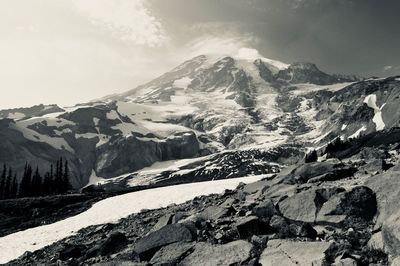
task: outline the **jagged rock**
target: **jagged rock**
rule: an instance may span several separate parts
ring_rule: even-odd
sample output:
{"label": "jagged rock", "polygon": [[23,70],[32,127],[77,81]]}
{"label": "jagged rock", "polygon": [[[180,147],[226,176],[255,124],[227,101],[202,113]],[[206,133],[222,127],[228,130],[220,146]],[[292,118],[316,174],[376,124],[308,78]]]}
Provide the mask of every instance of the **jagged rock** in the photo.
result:
{"label": "jagged rock", "polygon": [[114,261],[101,262],[93,264],[93,266],[146,266],[149,264],[145,262],[134,262],[126,260],[112,260]]}
{"label": "jagged rock", "polygon": [[254,216],[250,216],[239,219],[236,223],[235,226],[241,238],[246,238],[253,235],[259,234],[261,229],[260,221],[259,221],[258,217]]}
{"label": "jagged rock", "polygon": [[227,216],[228,214],[233,212],[234,210],[231,208],[226,208],[218,206],[211,206],[207,208],[199,215],[205,220],[216,220]]}
{"label": "jagged rock", "polygon": [[97,245],[92,248],[87,252],[86,257],[92,257],[101,255],[102,256],[110,255],[115,253],[121,250],[128,244],[128,240],[124,234],[120,232],[113,232],[108,236],[106,240],[98,245]]}
{"label": "jagged rock", "polygon": [[152,229],[152,231],[156,231],[169,224],[172,222],[173,214],[169,213],[160,218],[157,222]]}
{"label": "jagged rock", "polygon": [[312,223],[315,221],[315,217],[317,213],[317,208],[315,204],[316,192],[314,188],[309,190],[303,191],[290,197],[285,199],[278,204],[280,210],[284,217],[288,218],[292,220],[301,221],[308,223]]}
{"label": "jagged rock", "polygon": [[174,243],[167,246],[163,247],[158,251],[157,251],[149,262],[153,265],[175,265],[194,247],[195,243],[177,242],[179,243]]}
{"label": "jagged rock", "polygon": [[175,224],[167,225],[160,229],[140,239],[135,243],[134,250],[143,259],[150,259],[155,252],[162,247],[176,242],[188,241],[186,242],[192,241],[193,237],[191,231],[187,227],[183,225],[178,223],[179,224]]}
{"label": "jagged rock", "polygon": [[365,185],[371,188],[376,194],[378,205],[378,215],[375,227],[382,227],[382,236],[384,245],[389,253],[394,256],[400,256],[400,211],[397,204],[400,202],[400,171],[399,167],[394,167],[386,172],[369,178],[365,183]]}
{"label": "jagged rock", "polygon": [[386,251],[385,246],[385,245],[384,241],[383,236],[381,231],[372,235],[369,241],[368,242],[367,246],[371,249],[375,250],[379,250]]}
{"label": "jagged rock", "polygon": [[259,261],[261,265],[266,266],[273,266],[277,265],[284,266],[313,265],[320,265],[325,257],[324,252],[329,248],[331,244],[327,242],[298,242],[287,240],[269,240],[266,248],[261,255]]}
{"label": "jagged rock", "polygon": [[283,217],[276,215],[274,215],[271,219],[269,224],[275,231],[279,233],[281,237],[289,236],[290,233],[289,224]]}
{"label": "jagged rock", "polygon": [[253,245],[246,241],[242,240],[237,241],[232,242],[222,245],[214,245],[207,243],[198,242],[195,246],[194,252],[189,255],[181,261],[180,265],[190,266],[194,266],[203,265],[201,266],[229,265],[240,264],[250,258],[250,253]]}
{"label": "jagged rock", "polygon": [[242,189],[244,193],[249,194],[253,194],[257,192],[261,192],[262,193],[269,187],[270,181],[266,180],[261,180],[259,181],[247,184]]}
{"label": "jagged rock", "polygon": [[72,258],[77,258],[82,256],[85,249],[85,246],[81,245],[69,245],[59,253],[59,258],[64,261],[65,260]]}
{"label": "jagged rock", "polygon": [[252,210],[255,216],[259,217],[261,219],[270,219],[273,215],[277,213],[277,211],[273,202],[269,199],[268,199],[255,206]]}
{"label": "jagged rock", "polygon": [[316,231],[310,224],[306,223],[301,223],[303,224],[290,224],[289,226],[289,230],[291,234],[291,235],[301,237],[306,237],[314,239],[317,237],[317,233]]}
{"label": "jagged rock", "polygon": [[331,265],[333,266],[356,266],[358,265],[356,261],[354,259],[350,258],[346,258],[344,259],[340,259],[336,261]]}

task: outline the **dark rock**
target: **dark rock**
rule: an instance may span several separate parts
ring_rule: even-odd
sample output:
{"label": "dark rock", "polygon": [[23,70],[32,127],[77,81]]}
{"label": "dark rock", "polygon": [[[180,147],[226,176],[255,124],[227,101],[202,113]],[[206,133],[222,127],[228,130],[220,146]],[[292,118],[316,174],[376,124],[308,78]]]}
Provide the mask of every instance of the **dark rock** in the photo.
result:
{"label": "dark rock", "polygon": [[70,245],[63,250],[59,253],[59,258],[64,261],[65,260],[72,258],[78,258],[82,256],[84,249],[85,251],[85,246],[81,245],[74,245],[70,246]]}
{"label": "dark rock", "polygon": [[221,218],[228,216],[231,213],[233,213],[234,209],[230,208],[226,208],[218,206],[211,206],[207,208],[199,215],[205,220],[210,220],[214,221]]}
{"label": "dark rock", "polygon": [[128,240],[124,234],[120,232],[113,232],[99,247],[99,254],[103,256],[113,254],[119,251],[127,245],[128,241]]}
{"label": "dark rock", "polygon": [[193,237],[191,232],[187,227],[183,225],[178,223],[179,224],[175,224],[167,225],[160,229],[138,240],[135,244],[134,250],[138,253],[141,258],[145,260],[149,260],[154,254],[156,252],[162,247],[176,242],[188,241],[189,242],[193,240]]}
{"label": "dark rock", "polygon": [[289,224],[282,216],[274,215],[271,219],[269,224],[272,229],[273,229],[280,234],[279,235],[283,237],[291,235],[290,234]]}
{"label": "dark rock", "polygon": [[310,224],[306,223],[301,223],[303,224],[291,224],[289,225],[289,229],[290,233],[294,236],[302,237],[306,237],[314,239],[317,237],[317,232]]}
{"label": "dark rock", "polygon": [[236,228],[241,238],[246,238],[253,235],[259,234],[261,229],[260,221],[259,221],[258,217],[254,216],[247,216],[249,217],[242,218],[237,221],[235,225]]}
{"label": "dark rock", "polygon": [[255,216],[259,217],[261,219],[269,219],[277,212],[274,203],[269,199],[268,199],[255,206],[252,210]]}

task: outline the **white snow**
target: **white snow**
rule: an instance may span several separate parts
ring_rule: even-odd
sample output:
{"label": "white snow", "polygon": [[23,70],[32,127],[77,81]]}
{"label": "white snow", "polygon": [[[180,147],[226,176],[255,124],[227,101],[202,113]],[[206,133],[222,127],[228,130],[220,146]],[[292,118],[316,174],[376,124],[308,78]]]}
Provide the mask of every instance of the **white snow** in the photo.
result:
{"label": "white snow", "polygon": [[189,86],[193,79],[186,77],[184,77],[180,79],[174,81],[173,86],[173,87],[178,88],[188,89],[186,88]]}
{"label": "white snow", "polygon": [[24,114],[20,112],[13,112],[15,113],[10,113],[7,118],[17,120],[21,119],[25,117],[25,114]]}
{"label": "white snow", "polygon": [[367,130],[366,126],[363,126],[353,134],[347,138],[356,138],[360,136],[358,135],[362,134],[360,133]]}
{"label": "white snow", "polygon": [[381,111],[385,104],[384,104],[379,108],[376,103],[377,99],[377,96],[374,94],[372,94],[365,97],[364,102],[365,103],[371,108],[374,110],[374,115],[373,119],[372,119],[376,126],[376,130],[379,131],[383,130],[385,128],[385,124],[382,117],[382,113]]}
{"label": "white snow", "polygon": [[240,178],[187,184],[158,188],[140,191],[109,198],[101,201],[95,204],[88,210],[80,214],[52,224],[40,226],[22,231],[0,238],[0,263],[4,263],[17,258],[27,251],[33,252],[62,239],[75,234],[80,229],[93,225],[97,225],[107,223],[115,223],[120,219],[126,217],[143,209],[153,209],[165,207],[173,203],[180,204],[192,199],[197,196],[221,193],[226,189],[235,189],[240,182],[249,183],[257,181],[266,176],[264,174],[259,176],[251,176]]}
{"label": "white snow", "polygon": [[346,129],[347,127],[346,123],[345,125],[344,123],[341,128],[342,131]]}

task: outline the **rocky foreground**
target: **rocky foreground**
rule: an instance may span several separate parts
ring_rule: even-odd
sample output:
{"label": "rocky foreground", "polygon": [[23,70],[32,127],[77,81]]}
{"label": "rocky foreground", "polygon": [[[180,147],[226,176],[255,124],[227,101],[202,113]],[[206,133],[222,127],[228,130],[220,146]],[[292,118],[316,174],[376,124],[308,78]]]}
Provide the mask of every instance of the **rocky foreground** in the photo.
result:
{"label": "rocky foreground", "polygon": [[369,142],[364,140],[362,148],[356,148],[357,144],[336,154],[340,158],[324,159],[311,163],[303,163],[288,167],[272,177],[251,184],[241,185],[234,191],[227,191],[223,194],[199,197],[183,204],[156,210],[144,210],[116,223],[84,228],[77,234],[33,253],[28,253],[7,265],[285,265],[397,265],[400,253],[400,213],[397,207],[400,195],[399,177],[400,171],[398,142],[395,138],[397,130],[388,135],[381,135],[389,143],[378,142],[378,136],[368,138]]}

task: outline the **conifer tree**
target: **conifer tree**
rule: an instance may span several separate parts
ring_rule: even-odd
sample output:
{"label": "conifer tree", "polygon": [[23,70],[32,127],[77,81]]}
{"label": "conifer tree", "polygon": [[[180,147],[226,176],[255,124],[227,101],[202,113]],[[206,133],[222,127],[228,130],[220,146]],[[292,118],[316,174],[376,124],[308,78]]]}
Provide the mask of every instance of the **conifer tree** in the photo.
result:
{"label": "conifer tree", "polygon": [[36,166],[36,170],[34,175],[32,179],[32,183],[31,188],[30,190],[32,194],[30,195],[35,196],[39,196],[41,195],[42,183],[41,177],[39,172],[39,168],[37,167]]}
{"label": "conifer tree", "polygon": [[6,199],[10,198],[10,192],[12,181],[12,168],[10,167],[9,166],[8,173],[5,184],[3,192],[3,198]]}
{"label": "conifer tree", "polygon": [[62,187],[63,185],[63,191],[64,193],[68,191],[68,190],[72,188],[71,187],[69,180],[69,169],[68,162],[69,161],[65,160],[64,169],[63,178],[63,182]]}
{"label": "conifer tree", "polygon": [[3,166],[3,170],[1,175],[0,178],[0,199],[4,198],[4,189],[6,180],[7,168],[5,163]]}
{"label": "conifer tree", "polygon": [[27,163],[26,163],[23,176],[20,184],[19,191],[19,197],[28,197],[32,195],[31,191],[31,187],[32,181],[31,182],[32,174],[32,170],[31,166]]}
{"label": "conifer tree", "polygon": [[10,192],[10,198],[17,198],[18,192],[18,184],[17,175],[18,174],[14,173],[14,177],[13,178],[11,187]]}

